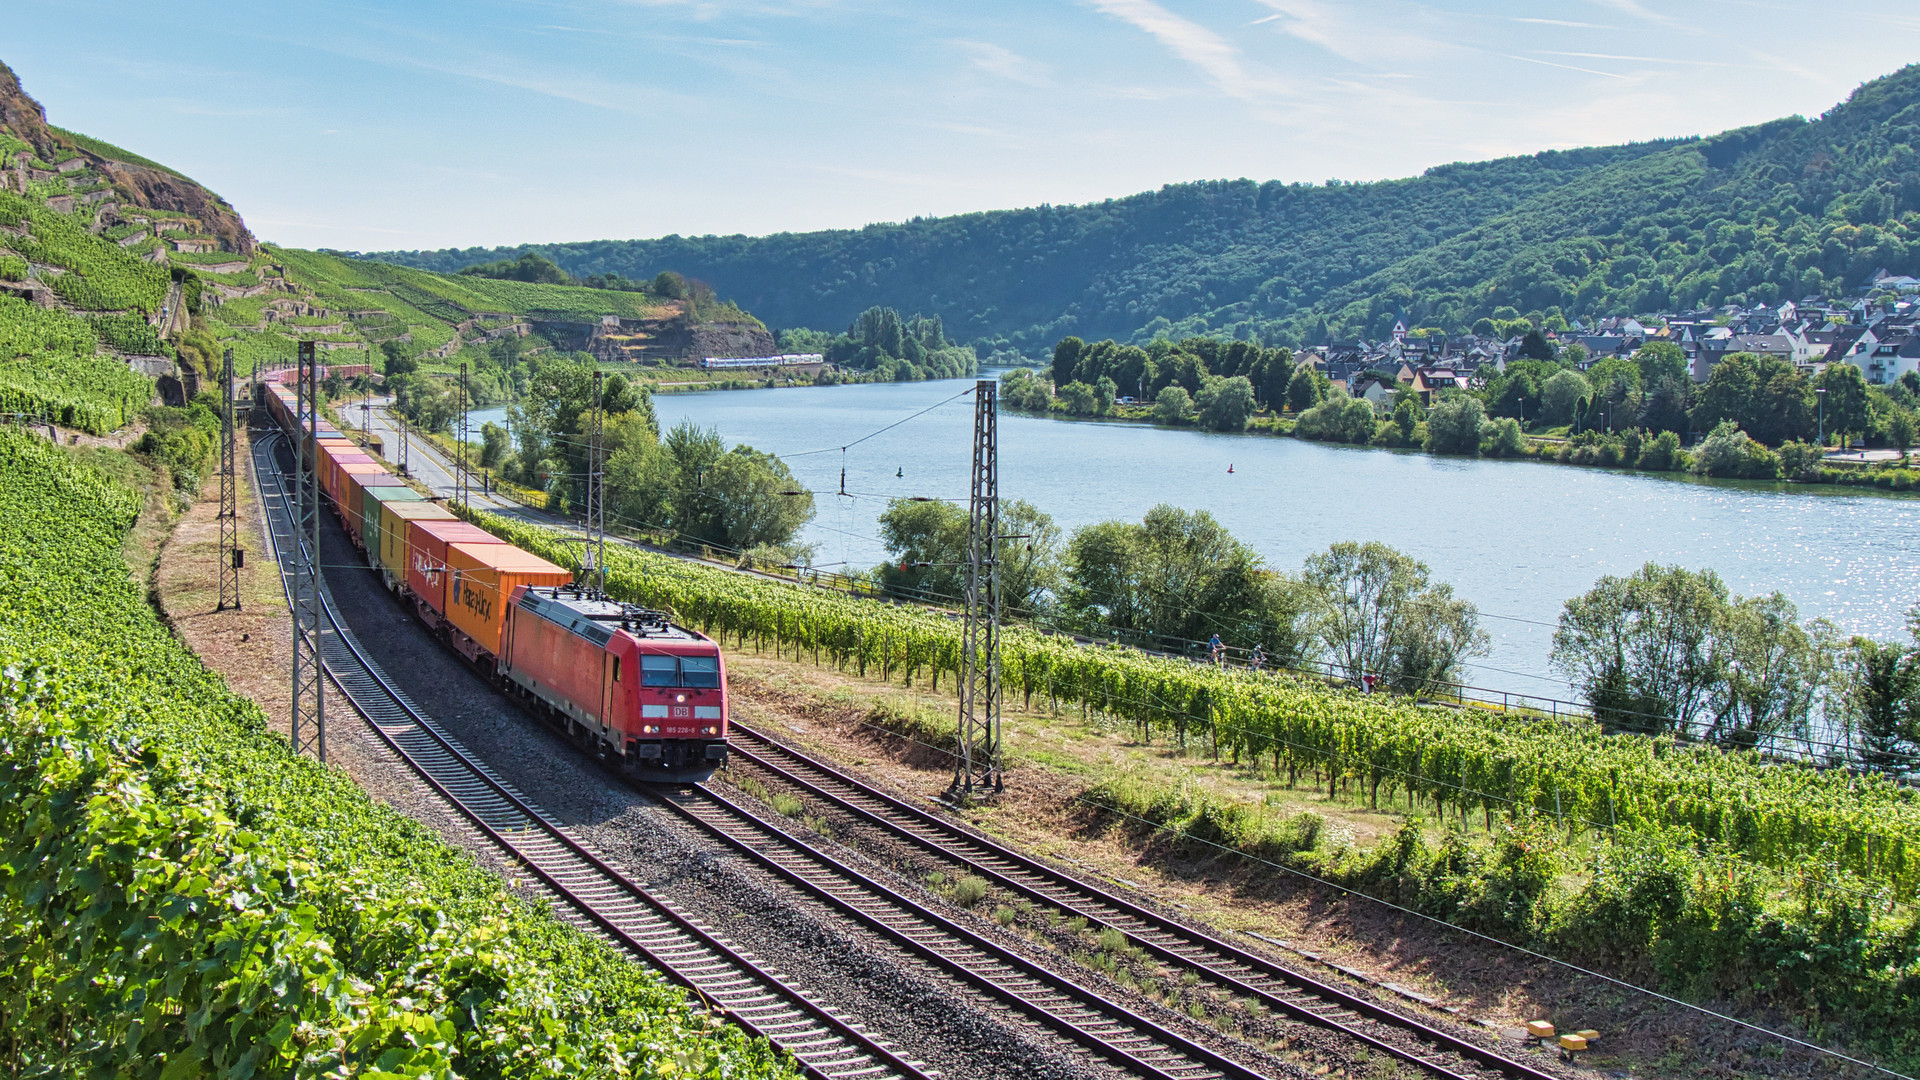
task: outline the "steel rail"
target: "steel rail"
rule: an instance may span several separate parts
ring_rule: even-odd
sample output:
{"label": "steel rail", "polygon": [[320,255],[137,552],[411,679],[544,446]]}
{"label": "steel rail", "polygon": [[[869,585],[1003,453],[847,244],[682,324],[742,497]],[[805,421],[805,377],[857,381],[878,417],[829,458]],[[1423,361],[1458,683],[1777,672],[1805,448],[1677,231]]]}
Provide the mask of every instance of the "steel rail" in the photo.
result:
{"label": "steel rail", "polygon": [[[576,911],[578,922],[599,930],[630,951],[645,958],[671,980],[720,1007],[721,1013],[744,1029],[791,1053],[809,1076],[824,1080],[865,1080],[891,1074],[917,1080],[939,1076],[818,1003],[623,874],[569,834],[446,734],[389,679],[336,616],[330,590],[322,589],[322,610],[328,625],[320,649],[325,670],[382,741],[494,843]],[[268,523],[268,537],[285,582],[302,550],[287,514],[285,485],[271,458],[278,440],[270,437],[255,446],[252,464]]]}
{"label": "steel rail", "polygon": [[[736,721],[729,724],[732,754],[791,785],[936,856],[962,864],[1007,891],[1117,930],[1161,961],[1191,970],[1298,1020],[1333,1030],[1444,1078],[1460,1076],[1444,1063],[1422,1056],[1352,1025],[1337,1015],[1342,1011],[1402,1030],[1425,1043],[1517,1080],[1558,1080],[1549,1073],[1273,961],[1159,913],[954,824]],[[742,739],[756,743],[758,751],[742,745]]]}
{"label": "steel rail", "polygon": [[1134,1073],[1160,1080],[1199,1080],[1222,1077],[1234,1080],[1265,1080],[1264,1075],[1047,968],[900,893],[805,840],[786,832],[742,805],[707,787],[659,795],[661,801],[692,823],[782,879],[996,1001],[1034,1016],[1060,1035]]}

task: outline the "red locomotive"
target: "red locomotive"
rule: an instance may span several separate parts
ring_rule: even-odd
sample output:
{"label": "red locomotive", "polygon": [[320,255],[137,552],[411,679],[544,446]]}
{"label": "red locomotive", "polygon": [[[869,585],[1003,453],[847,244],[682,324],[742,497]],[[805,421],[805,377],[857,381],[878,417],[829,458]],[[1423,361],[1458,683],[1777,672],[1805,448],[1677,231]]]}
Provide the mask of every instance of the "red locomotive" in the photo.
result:
{"label": "red locomotive", "polygon": [[461,521],[408,487],[323,421],[319,439],[307,440],[292,391],[270,380],[265,403],[276,421],[312,459],[348,534],[383,578],[450,647],[495,679],[509,694],[582,746],[638,780],[672,783],[702,783],[727,759],[728,707],[724,659],[715,641],[672,623],[662,614],[587,593],[573,585],[571,572]]}
{"label": "red locomotive", "polygon": [[703,781],[725,760],[728,717],[725,664],[717,644],[701,634],[673,625],[661,614],[571,588],[531,586],[516,591],[506,620],[498,668],[512,691],[536,711],[542,710],[577,743],[595,749],[619,747],[623,770],[642,779],[689,782]]}

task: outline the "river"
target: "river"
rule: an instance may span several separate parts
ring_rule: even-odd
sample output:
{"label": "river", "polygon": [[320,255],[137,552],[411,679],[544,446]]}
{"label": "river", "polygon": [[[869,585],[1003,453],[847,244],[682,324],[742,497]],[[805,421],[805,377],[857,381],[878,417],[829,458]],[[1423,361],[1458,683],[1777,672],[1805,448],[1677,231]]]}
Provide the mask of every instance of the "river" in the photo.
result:
{"label": "river", "polygon": [[[1413,453],[1333,446],[1262,435],[1231,435],[1099,421],[1066,421],[1002,413],[999,419],[1001,496],[1029,500],[1066,529],[1108,519],[1137,520],[1158,502],[1208,511],[1278,568],[1296,572],[1306,556],[1341,540],[1380,540],[1427,562],[1436,577],[1479,606],[1493,642],[1489,654],[1476,662],[1469,683],[1527,694],[1573,697],[1547,664],[1554,624],[1564,601],[1585,591],[1602,575],[1629,573],[1648,560],[1717,570],[1737,594],[1785,591],[1806,618],[1826,616],[1847,632],[1903,638],[1905,611],[1920,599],[1920,500],[1876,493],[1641,474],[1531,462],[1452,459]],[[804,533],[820,565],[871,566],[885,558],[875,521],[889,498],[908,495],[965,500],[972,443],[971,379],[934,382],[672,394],[654,398],[662,430],[684,420],[717,428],[724,439],[782,456],[816,496],[816,516]],[[927,413],[875,434],[888,425],[929,408]]]}

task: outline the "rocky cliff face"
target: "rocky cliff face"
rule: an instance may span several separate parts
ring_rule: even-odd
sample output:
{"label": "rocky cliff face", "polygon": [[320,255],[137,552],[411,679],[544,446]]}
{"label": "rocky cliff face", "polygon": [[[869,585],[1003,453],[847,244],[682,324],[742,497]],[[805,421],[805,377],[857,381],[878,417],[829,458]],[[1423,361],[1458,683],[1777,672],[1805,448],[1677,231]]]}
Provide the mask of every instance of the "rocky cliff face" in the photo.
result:
{"label": "rocky cliff face", "polygon": [[184,176],[147,163],[125,160],[104,144],[72,135],[46,123],[44,108],[24,91],[14,71],[0,62],[0,125],[33,147],[38,157],[47,162],[76,153],[111,183],[120,205],[185,213],[195,218],[207,235],[218,238],[221,250],[252,254],[257,242],[238,213],[217,195]]}

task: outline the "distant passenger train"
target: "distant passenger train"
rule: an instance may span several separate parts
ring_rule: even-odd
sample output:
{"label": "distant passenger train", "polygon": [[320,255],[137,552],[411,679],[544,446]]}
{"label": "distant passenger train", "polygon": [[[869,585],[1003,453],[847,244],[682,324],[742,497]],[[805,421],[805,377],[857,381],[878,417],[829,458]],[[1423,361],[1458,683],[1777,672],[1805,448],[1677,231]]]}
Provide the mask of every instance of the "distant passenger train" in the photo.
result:
{"label": "distant passenger train", "polygon": [[307,460],[316,460],[320,482],[352,539],[383,579],[443,641],[571,739],[639,780],[676,783],[702,782],[726,760],[729,711],[724,657],[715,642],[650,610],[598,596],[576,585],[570,572],[464,521],[411,488],[322,418],[316,446],[311,445],[293,392],[274,379],[285,372],[268,377],[264,397],[269,413]]}
{"label": "distant passenger train", "polygon": [[711,370],[724,369],[796,366],[823,363],[824,354],[782,354],[761,357],[739,358],[706,357],[700,361],[700,368]]}

